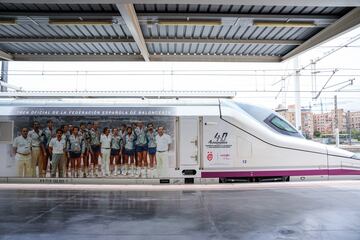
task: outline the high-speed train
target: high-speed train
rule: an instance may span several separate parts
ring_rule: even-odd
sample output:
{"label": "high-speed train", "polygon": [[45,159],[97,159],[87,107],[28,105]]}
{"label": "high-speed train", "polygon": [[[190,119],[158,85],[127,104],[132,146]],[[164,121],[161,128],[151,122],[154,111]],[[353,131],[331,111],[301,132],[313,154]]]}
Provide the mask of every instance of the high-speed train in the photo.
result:
{"label": "high-speed train", "polygon": [[275,180],[291,181],[301,180],[356,179],[360,178],[360,157],[354,153],[307,140],[288,122],[272,110],[250,104],[240,103],[230,99],[217,99],[208,99],[64,99],[60,100],[48,99],[0,99],[0,128],[2,133],[0,137],[0,176],[15,176],[14,165],[9,155],[9,146],[18,133],[20,127],[26,126],[31,127],[32,121],[37,120],[45,127],[47,119],[52,119],[56,125],[67,123],[76,125],[80,122],[99,121],[101,126],[113,128],[123,123],[130,125],[135,122],[153,123],[155,127],[163,126],[172,140],[169,151],[169,162],[167,171],[159,179],[183,179],[189,182],[210,180],[223,182],[243,180],[252,181]]}

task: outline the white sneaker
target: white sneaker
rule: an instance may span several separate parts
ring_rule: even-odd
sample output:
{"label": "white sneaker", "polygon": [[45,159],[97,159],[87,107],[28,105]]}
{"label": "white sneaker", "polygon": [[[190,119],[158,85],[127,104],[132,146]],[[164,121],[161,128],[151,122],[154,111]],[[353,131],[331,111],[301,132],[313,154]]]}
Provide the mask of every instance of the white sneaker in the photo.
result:
{"label": "white sneaker", "polygon": [[141,177],[142,177],[146,178],[147,176],[147,169],[146,168],[142,168],[140,174],[141,172]]}
{"label": "white sneaker", "polygon": [[148,168],[146,168],[145,167],[143,176],[146,178],[148,178]]}
{"label": "white sneaker", "polygon": [[153,169],[152,174],[152,178],[158,178],[159,176],[158,177],[158,173],[157,169]]}

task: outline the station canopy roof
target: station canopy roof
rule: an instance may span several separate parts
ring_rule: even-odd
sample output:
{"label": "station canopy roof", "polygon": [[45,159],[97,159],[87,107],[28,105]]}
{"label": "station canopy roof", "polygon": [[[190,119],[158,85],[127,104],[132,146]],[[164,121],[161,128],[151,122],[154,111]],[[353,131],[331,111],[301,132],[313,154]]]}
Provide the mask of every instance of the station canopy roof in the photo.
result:
{"label": "station canopy roof", "polygon": [[279,62],[291,58],[360,25],[360,0],[339,1],[335,0],[186,0],[27,0],[0,0],[0,58],[4,60],[25,61],[182,61]]}

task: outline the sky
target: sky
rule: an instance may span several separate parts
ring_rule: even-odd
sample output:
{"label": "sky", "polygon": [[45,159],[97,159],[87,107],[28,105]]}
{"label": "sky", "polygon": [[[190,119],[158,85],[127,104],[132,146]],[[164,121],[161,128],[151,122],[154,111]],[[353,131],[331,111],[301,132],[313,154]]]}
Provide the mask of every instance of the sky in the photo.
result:
{"label": "sky", "polygon": [[[173,62],[9,62],[9,82],[26,90],[37,91],[116,91],[131,90],[148,91],[153,90],[176,91],[237,91],[236,100],[260,105],[274,109],[281,104],[286,106],[294,103],[294,78],[290,76],[281,82],[281,78],[294,73],[294,64],[292,59],[281,63],[215,63],[207,62],[203,63]],[[301,94],[301,105],[306,108],[311,107],[314,112],[321,112],[321,102],[323,111],[329,111],[334,108],[333,100],[335,94],[338,98],[338,107],[353,111],[360,111],[360,27],[299,56],[299,68],[308,65],[312,60],[320,58],[330,51],[338,50],[316,64],[316,87],[313,87],[315,81],[311,74],[310,67],[300,72]],[[329,79],[327,86],[337,85],[322,92],[317,100],[312,99],[320,90]],[[335,92],[347,84],[350,79],[354,79],[353,85],[345,87],[341,91]],[[339,50],[340,46],[350,41],[355,42]],[[335,74],[330,78],[336,68]],[[282,87],[286,89],[279,92]]]}

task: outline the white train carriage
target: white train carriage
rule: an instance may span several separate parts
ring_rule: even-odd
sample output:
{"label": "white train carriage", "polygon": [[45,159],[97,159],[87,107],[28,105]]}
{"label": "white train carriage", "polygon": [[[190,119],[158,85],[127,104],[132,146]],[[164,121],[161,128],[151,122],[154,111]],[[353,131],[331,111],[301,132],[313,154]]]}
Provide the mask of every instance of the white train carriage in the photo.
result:
{"label": "white train carriage", "polygon": [[84,100],[74,99],[53,100],[49,99],[13,99],[2,99],[0,103],[0,177],[15,177],[16,173],[14,160],[10,155],[11,143],[18,133],[20,127],[26,125],[30,128],[32,121],[37,120],[44,126],[46,119],[54,119],[55,124],[84,122],[99,120],[102,126],[113,127],[123,123],[130,124],[137,121],[152,122],[156,126],[165,125],[173,141],[170,148],[168,169],[163,174],[156,177],[165,183],[168,179],[185,179],[189,183],[203,179],[209,179],[222,182],[234,181],[293,180],[311,180],[315,179],[324,180],[336,178],[349,179],[355,179],[360,178],[360,157],[353,153],[307,140],[289,123],[273,111],[253,105],[240,103],[227,99],[88,99]]}

